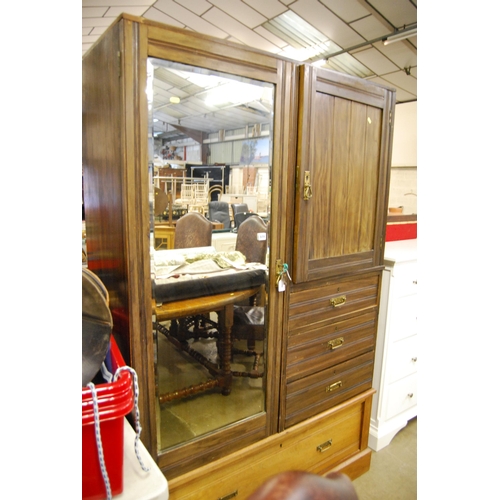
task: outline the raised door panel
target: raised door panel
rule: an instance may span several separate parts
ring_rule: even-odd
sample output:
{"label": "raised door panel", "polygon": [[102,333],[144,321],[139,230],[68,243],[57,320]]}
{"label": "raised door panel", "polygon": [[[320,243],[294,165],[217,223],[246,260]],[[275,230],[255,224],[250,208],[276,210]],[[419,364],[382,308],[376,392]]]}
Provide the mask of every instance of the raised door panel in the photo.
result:
{"label": "raised door panel", "polygon": [[299,129],[294,252],[292,274],[295,283],[362,270],[381,265],[388,180],[388,155],[391,145],[391,116],[393,104],[392,91],[367,82],[362,82],[331,71],[321,71],[311,67],[300,67]]}

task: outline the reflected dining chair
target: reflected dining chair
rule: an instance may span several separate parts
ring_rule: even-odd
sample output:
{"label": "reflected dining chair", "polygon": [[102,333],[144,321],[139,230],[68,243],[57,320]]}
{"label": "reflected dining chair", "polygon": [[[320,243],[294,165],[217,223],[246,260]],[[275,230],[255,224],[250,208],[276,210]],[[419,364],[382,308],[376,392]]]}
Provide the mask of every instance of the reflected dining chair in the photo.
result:
{"label": "reflected dining chair", "polygon": [[177,222],[175,232],[174,248],[177,249],[212,246],[212,226],[211,222],[198,212],[189,212],[181,217]]}
{"label": "reflected dining chair", "polygon": [[[248,302],[234,306],[233,338],[247,341],[247,351],[233,349],[233,352],[255,357],[254,365],[252,371],[238,374],[244,376],[248,376],[253,378],[262,377],[263,373],[258,371],[258,366],[262,353],[255,350],[257,340],[265,340],[265,325],[264,318],[265,314],[266,292],[264,283],[258,293],[250,298]],[[265,264],[268,244],[267,237],[267,225],[260,216],[255,214],[241,223],[237,235],[235,250],[241,252],[245,257],[247,263],[256,263]]]}

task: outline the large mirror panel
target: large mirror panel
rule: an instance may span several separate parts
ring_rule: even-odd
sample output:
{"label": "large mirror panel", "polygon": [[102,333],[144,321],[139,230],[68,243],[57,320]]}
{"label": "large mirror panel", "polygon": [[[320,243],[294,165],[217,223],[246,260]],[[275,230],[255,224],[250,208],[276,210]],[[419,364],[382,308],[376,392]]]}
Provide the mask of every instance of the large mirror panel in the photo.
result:
{"label": "large mirror panel", "polygon": [[158,451],[163,452],[265,412],[265,384],[267,340],[267,308],[270,205],[274,94],[274,88],[271,84],[186,65],[150,58],[148,62],[148,78],[151,232],[151,262],[153,285],[156,390]]}

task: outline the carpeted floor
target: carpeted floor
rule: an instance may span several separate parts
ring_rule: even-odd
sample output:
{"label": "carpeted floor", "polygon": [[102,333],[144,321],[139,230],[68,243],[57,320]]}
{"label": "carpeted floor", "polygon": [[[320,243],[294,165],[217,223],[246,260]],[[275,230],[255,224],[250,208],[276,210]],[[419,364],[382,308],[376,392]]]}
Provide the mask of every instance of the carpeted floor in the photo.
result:
{"label": "carpeted floor", "polygon": [[395,436],[389,445],[378,452],[372,452],[371,467],[367,473],[353,481],[359,500],[413,500],[417,498],[417,418],[414,418]]}

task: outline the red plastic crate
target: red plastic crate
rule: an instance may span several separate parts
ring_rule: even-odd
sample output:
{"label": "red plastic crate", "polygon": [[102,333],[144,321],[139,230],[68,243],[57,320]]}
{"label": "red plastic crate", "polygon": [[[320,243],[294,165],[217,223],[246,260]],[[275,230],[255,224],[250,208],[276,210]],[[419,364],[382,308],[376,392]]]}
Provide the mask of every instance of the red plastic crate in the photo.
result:
{"label": "red plastic crate", "polygon": [[[111,490],[113,496],[123,492],[123,463],[124,417],[133,410],[134,402],[133,382],[131,374],[127,371],[123,371],[116,382],[99,384],[95,386],[99,412],[100,430],[103,453]],[[100,466],[95,431],[92,394],[89,388],[82,388],[82,499],[91,500],[106,499],[106,489]],[[115,340],[111,337],[109,358],[111,363],[110,371],[114,374],[119,367],[126,366]]]}

